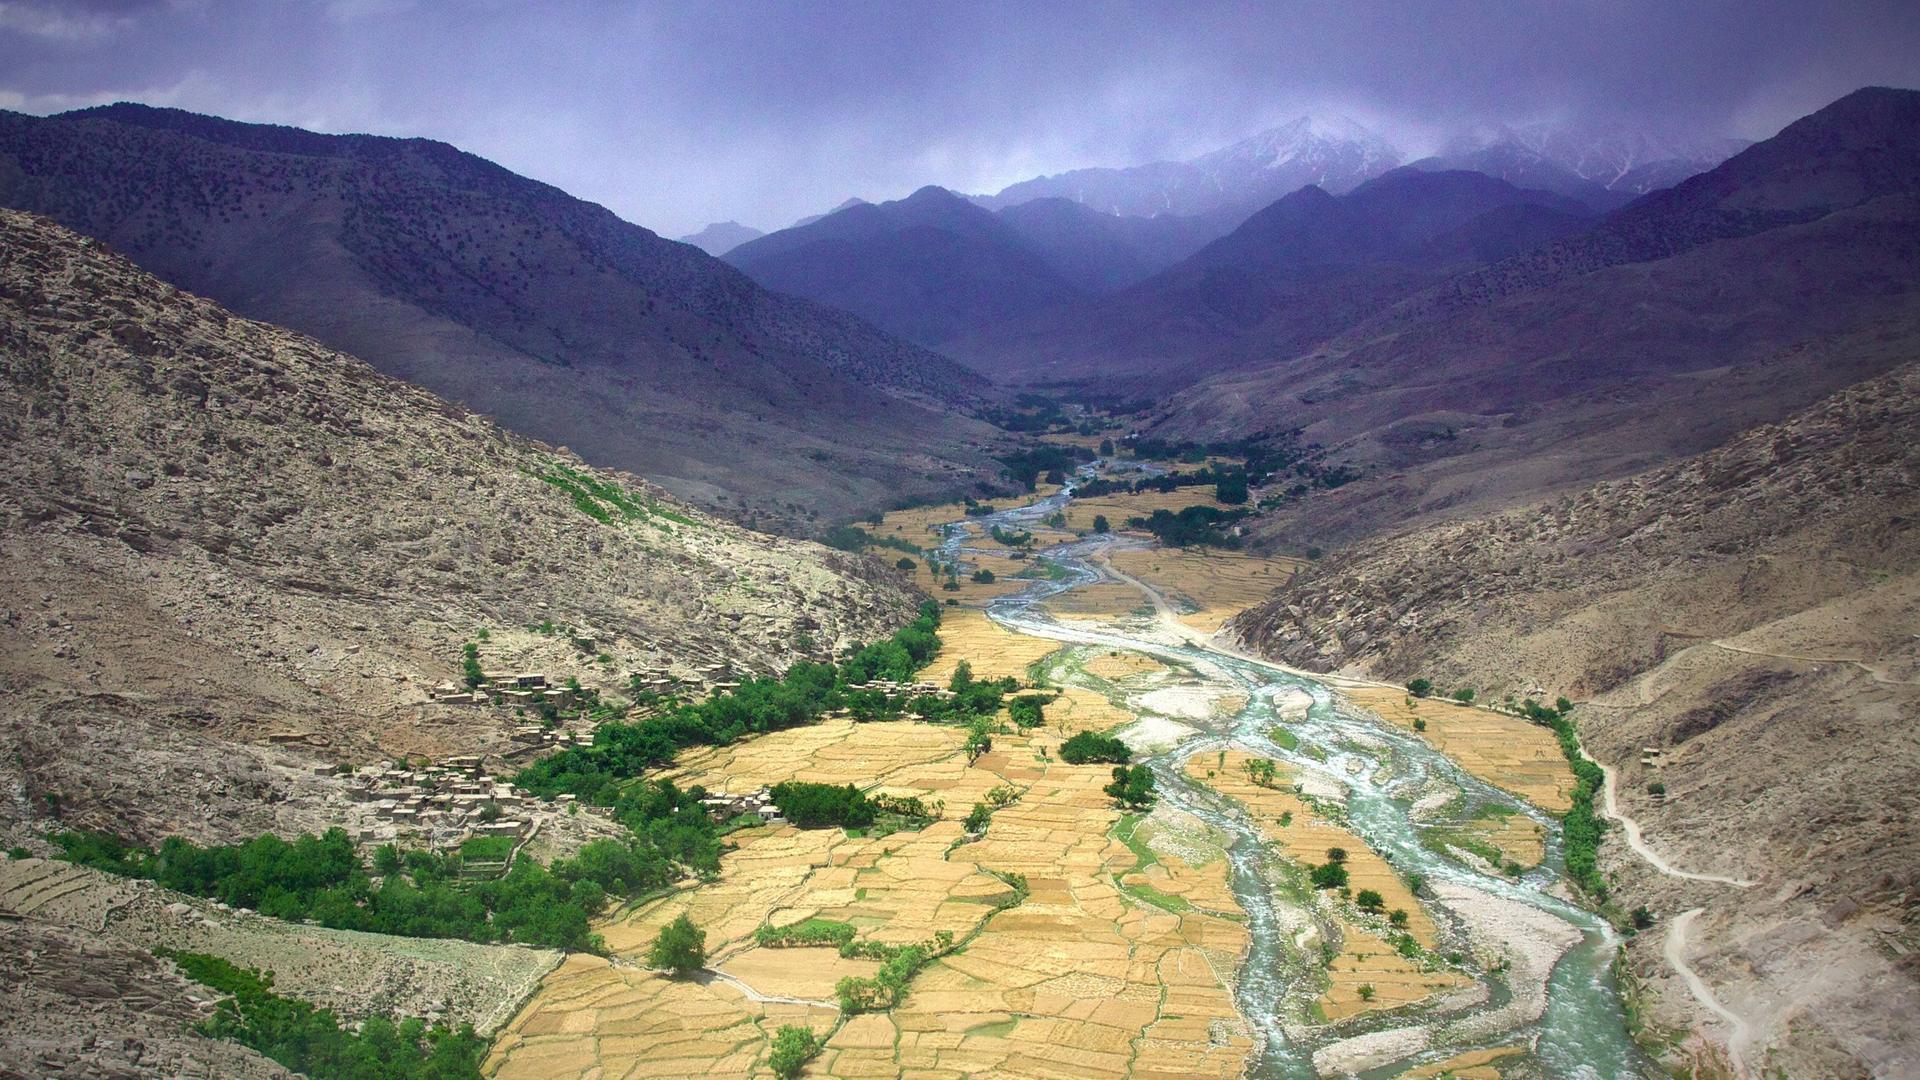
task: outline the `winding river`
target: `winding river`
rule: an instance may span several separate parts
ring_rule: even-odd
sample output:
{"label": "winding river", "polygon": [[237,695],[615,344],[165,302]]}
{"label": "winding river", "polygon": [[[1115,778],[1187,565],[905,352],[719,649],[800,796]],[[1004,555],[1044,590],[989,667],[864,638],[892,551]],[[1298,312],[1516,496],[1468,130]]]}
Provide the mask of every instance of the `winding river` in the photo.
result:
{"label": "winding river", "polygon": [[[1557,818],[1470,775],[1421,740],[1342,702],[1331,688],[1318,680],[1230,651],[1163,617],[1154,626],[1058,622],[1039,604],[1063,591],[1105,580],[1146,587],[1111,570],[1100,558],[1105,551],[1142,542],[1104,535],[1053,546],[1041,553],[1067,573],[989,603],[988,616],[1008,630],[1068,644],[1134,651],[1167,662],[1192,679],[1246,696],[1247,704],[1234,715],[1197,723],[1198,733],[1148,757],[1162,801],[1201,820],[1228,838],[1229,886],[1244,911],[1251,942],[1234,987],[1236,1002],[1255,1037],[1246,1075],[1261,1078],[1316,1077],[1314,1053],[1330,1043],[1378,1032],[1376,1046],[1407,1046],[1366,1057],[1361,1076],[1386,1077],[1477,1049],[1530,1045],[1534,1067],[1548,1077],[1609,1079],[1663,1075],[1631,1040],[1611,967],[1620,940],[1607,922],[1562,897]],[[1460,934],[1463,906],[1528,909],[1565,925],[1557,935],[1573,941],[1544,979],[1544,1010],[1516,1004],[1508,972],[1473,971],[1485,989],[1475,999],[1358,1018],[1329,1032],[1315,1024],[1284,1020],[1308,969],[1292,935],[1312,917],[1303,904],[1277,889],[1269,861],[1276,858],[1239,806],[1187,777],[1186,761],[1230,746],[1283,762],[1321,787],[1345,789],[1346,825],[1403,873],[1418,872],[1429,882],[1429,911]],[[1483,872],[1431,850],[1421,842],[1421,826],[1435,824],[1431,813],[1415,822],[1416,792],[1456,788],[1455,815],[1494,804],[1547,826],[1547,859],[1518,879]],[[1033,528],[1067,504],[1072,486],[1034,503],[965,522],[979,527]],[[1278,720],[1275,701],[1303,693],[1312,697],[1304,716],[1290,715],[1286,727],[1320,756],[1280,746],[1268,736]],[[948,525],[941,551],[948,561],[970,553],[966,528]],[[1413,1046],[1387,1031],[1427,1028]],[[1147,590],[1164,617],[1167,603]]]}

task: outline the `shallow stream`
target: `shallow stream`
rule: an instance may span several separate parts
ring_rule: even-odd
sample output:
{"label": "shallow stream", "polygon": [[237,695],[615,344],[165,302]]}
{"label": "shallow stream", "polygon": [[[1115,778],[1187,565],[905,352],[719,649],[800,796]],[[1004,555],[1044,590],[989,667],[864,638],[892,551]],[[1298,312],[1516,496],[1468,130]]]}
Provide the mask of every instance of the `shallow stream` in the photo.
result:
{"label": "shallow stream", "polygon": [[[1140,545],[1138,540],[1101,537],[1057,545],[1039,554],[1065,570],[1065,576],[989,602],[988,616],[1011,631],[1070,644],[1137,652],[1173,664],[1188,677],[1245,695],[1248,703],[1234,715],[1205,721],[1182,720],[1199,733],[1144,759],[1154,769],[1160,799],[1225,834],[1231,890],[1244,910],[1251,943],[1233,992],[1256,1041],[1246,1075],[1259,1078],[1316,1077],[1312,1053],[1328,1043],[1373,1031],[1424,1025],[1433,1031],[1432,1047],[1364,1071],[1365,1077],[1386,1077],[1472,1050],[1528,1044],[1535,1073],[1558,1078],[1618,1078],[1662,1075],[1631,1041],[1611,967],[1620,941],[1605,920],[1562,898],[1558,819],[1474,777],[1422,740],[1340,702],[1328,685],[1297,674],[1132,620],[1092,624],[1058,622],[1039,604],[1060,592],[1116,577],[1094,558],[1106,549]],[[1579,940],[1551,969],[1544,1012],[1537,1020],[1483,1029],[1474,1019],[1509,1004],[1514,994],[1498,972],[1473,972],[1488,990],[1477,1004],[1425,1013],[1417,1006],[1348,1021],[1330,1032],[1299,1020],[1301,1001],[1316,992],[1301,982],[1312,966],[1294,945],[1293,931],[1309,916],[1300,901],[1277,886],[1272,855],[1256,827],[1236,805],[1186,775],[1187,759],[1230,747],[1287,763],[1304,782],[1345,789],[1346,824],[1401,872],[1523,904],[1578,930]],[[1533,818],[1547,827],[1547,859],[1517,879],[1467,866],[1424,845],[1412,804],[1438,781],[1459,791],[1455,804],[1476,809],[1490,804]],[[1068,503],[1072,487],[1035,503],[967,521],[979,528],[1033,528]],[[1311,695],[1312,704],[1284,726],[1300,740],[1293,750],[1280,745],[1268,734],[1280,720],[1273,702],[1298,691]],[[949,561],[966,557],[968,538],[958,522],[947,528],[941,554]],[[1425,901],[1438,922],[1455,917],[1429,895]]]}

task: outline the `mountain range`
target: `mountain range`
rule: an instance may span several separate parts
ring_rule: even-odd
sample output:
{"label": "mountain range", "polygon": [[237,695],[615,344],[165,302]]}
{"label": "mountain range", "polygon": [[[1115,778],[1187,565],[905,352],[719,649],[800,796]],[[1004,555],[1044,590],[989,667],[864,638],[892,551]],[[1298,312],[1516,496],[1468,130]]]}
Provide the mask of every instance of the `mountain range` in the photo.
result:
{"label": "mountain range", "polygon": [[0,112],[0,204],[30,210],[108,242],[174,283],[253,316],[291,327],[551,443],[568,445],[591,460],[643,473],[688,497],[767,524],[803,525],[808,513],[840,513],[908,495],[946,490],[998,472],[979,452],[994,432],[959,412],[989,391],[978,375],[843,312],[768,290],[693,247],[667,241],[598,207],[438,142],[320,134],[123,104],[43,118]]}
{"label": "mountain range", "polygon": [[1279,510],[1268,526],[1301,542],[1339,542],[1421,514],[1460,511],[1639,469],[1708,447],[1909,359],[1920,340],[1920,93],[1871,88],[1850,95],[1679,186],[1647,196],[1586,229],[1483,266],[1465,269],[1398,300],[1316,343],[1280,339],[1259,364],[1214,376],[1171,399],[1152,430],[1163,436],[1214,440],[1283,433],[1323,446],[1370,478],[1313,500],[1311,512]]}
{"label": "mountain range", "polygon": [[680,242],[693,245],[718,258],[742,244],[765,235],[762,230],[730,221],[711,223],[696,233],[680,237]]}

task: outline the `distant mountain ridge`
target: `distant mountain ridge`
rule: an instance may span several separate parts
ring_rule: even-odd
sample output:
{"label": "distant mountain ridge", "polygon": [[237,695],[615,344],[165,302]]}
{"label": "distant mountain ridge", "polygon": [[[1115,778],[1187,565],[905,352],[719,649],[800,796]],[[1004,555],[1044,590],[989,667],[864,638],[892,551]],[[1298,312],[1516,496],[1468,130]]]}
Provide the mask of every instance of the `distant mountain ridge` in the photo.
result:
{"label": "distant mountain ridge", "polygon": [[683,495],[740,512],[789,515],[799,500],[819,499],[830,512],[862,508],[909,493],[944,490],[989,465],[975,447],[994,432],[951,411],[989,391],[978,375],[837,310],[767,291],[693,247],[667,241],[600,208],[446,145],[426,140],[327,135],[128,104],[42,118],[0,112],[0,204],[31,210],[109,242],[163,277],[250,315],[299,329],[392,373],[496,416],[513,429],[573,448],[590,460],[647,474]]}
{"label": "distant mountain ridge", "polygon": [[1022,181],[991,195],[975,196],[975,202],[997,210],[1040,198],[1064,198],[1118,216],[1201,215],[1226,210],[1250,211],[1301,187],[1312,185],[1340,194],[1400,164],[1402,154],[1380,136],[1347,118],[1303,116],[1220,149],[1185,161],[1159,162],[1124,168],[1086,168]]}
{"label": "distant mountain ridge", "polygon": [[719,257],[741,244],[765,235],[762,230],[730,221],[710,223],[695,233],[680,237],[680,241],[700,248],[712,256]]}
{"label": "distant mountain ridge", "polygon": [[769,289],[805,297],[851,311],[898,335],[934,348],[981,321],[1015,318],[1077,295],[1077,291],[998,216],[945,189],[928,186],[901,200],[879,204],[855,203],[813,222],[753,240],[729,252],[726,260]]}

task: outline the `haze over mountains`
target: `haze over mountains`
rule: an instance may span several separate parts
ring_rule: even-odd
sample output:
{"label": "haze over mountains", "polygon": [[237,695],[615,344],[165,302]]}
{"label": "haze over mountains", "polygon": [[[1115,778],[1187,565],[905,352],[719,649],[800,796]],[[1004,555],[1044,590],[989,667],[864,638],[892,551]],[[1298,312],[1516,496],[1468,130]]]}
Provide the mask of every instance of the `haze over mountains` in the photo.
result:
{"label": "haze over mountains", "polygon": [[0,113],[0,203],[34,211],[109,242],[176,284],[295,329],[598,462],[640,471],[687,496],[779,519],[819,507],[842,511],[914,491],[943,490],[972,475],[989,430],[956,412],[987,391],[979,376],[839,311],[768,291],[691,247],[666,241],[601,209],[438,142],[324,135],[121,104],[45,118]]}

